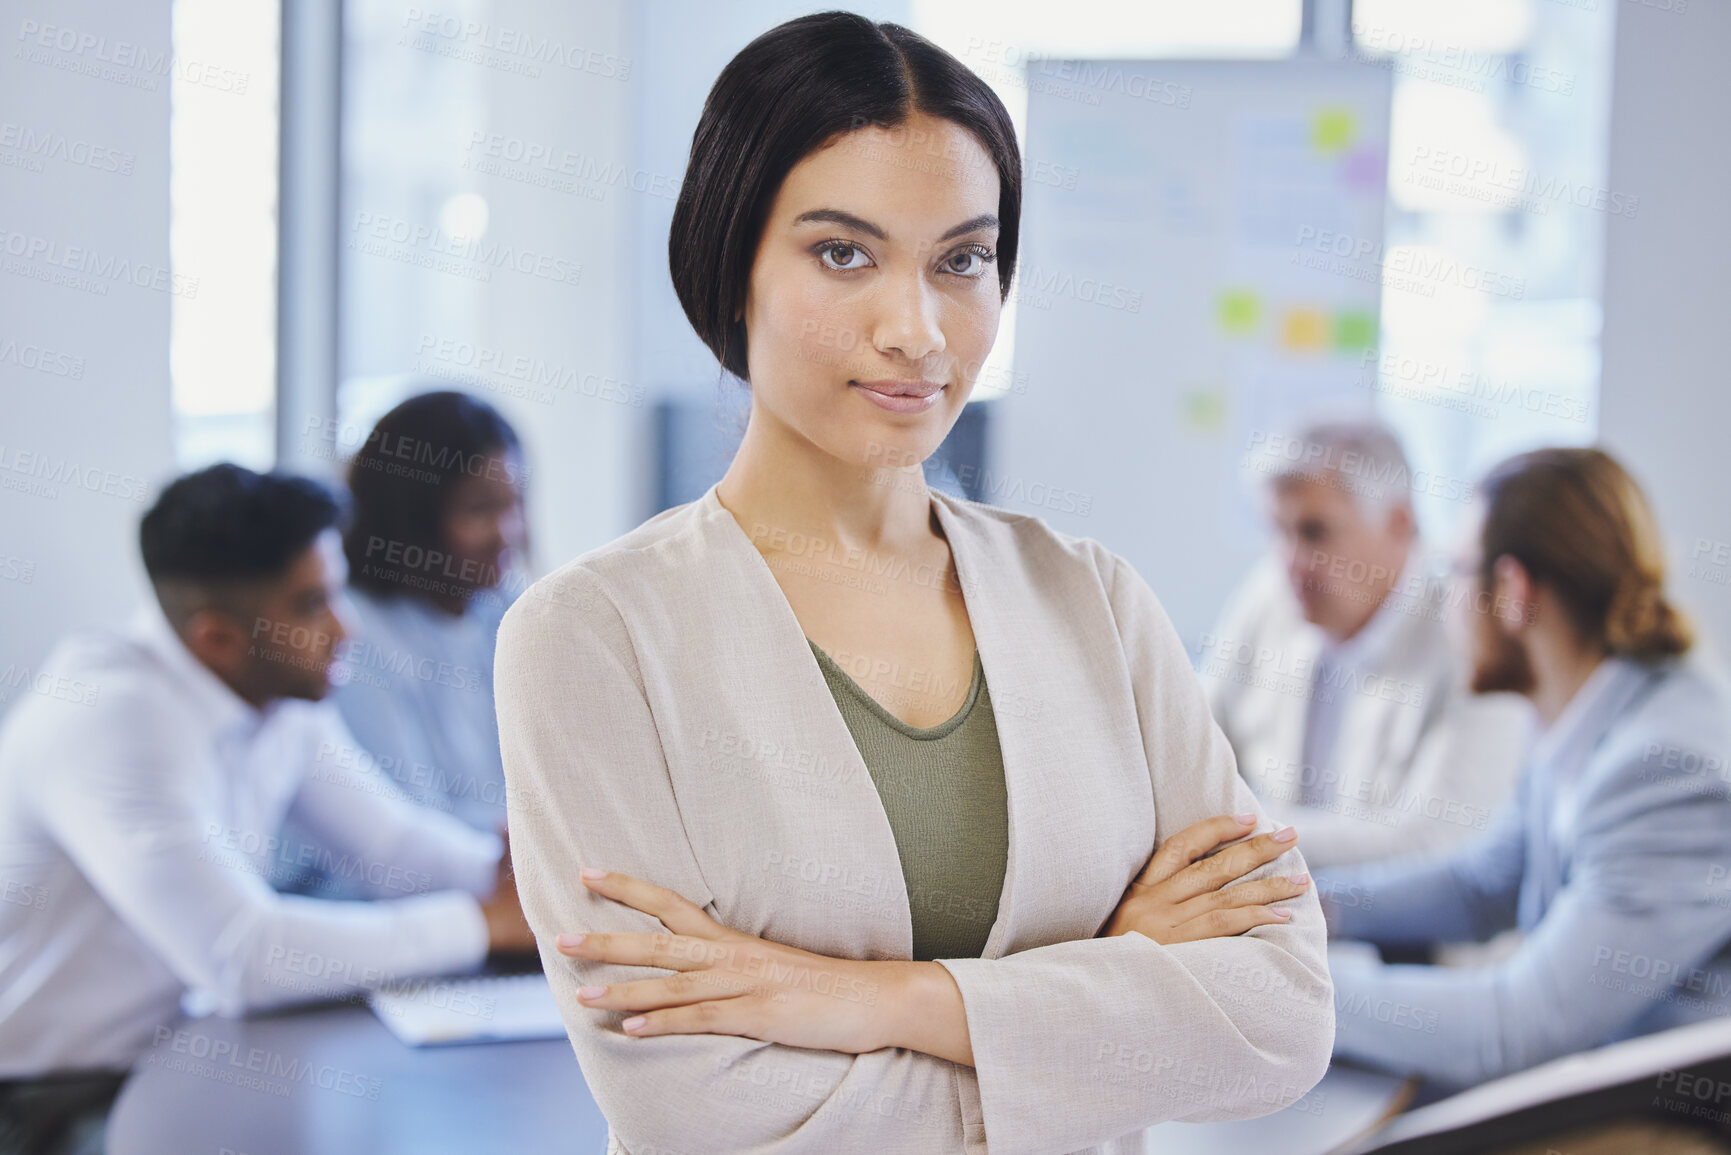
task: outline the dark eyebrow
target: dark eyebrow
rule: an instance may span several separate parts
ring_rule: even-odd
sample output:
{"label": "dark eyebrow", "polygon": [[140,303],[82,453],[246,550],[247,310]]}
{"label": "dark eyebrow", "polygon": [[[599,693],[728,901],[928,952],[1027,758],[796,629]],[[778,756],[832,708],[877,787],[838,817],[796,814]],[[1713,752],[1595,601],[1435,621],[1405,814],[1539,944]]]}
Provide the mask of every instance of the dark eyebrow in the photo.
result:
{"label": "dark eyebrow", "polygon": [[792,219],[794,224],[802,225],[809,221],[827,221],[831,224],[842,225],[883,241],[886,236],[883,230],[867,220],[863,220],[850,213],[845,213],[838,209],[813,209],[808,213],[801,213]]}
{"label": "dark eyebrow", "polygon": [[[887,235],[881,228],[853,214],[833,209],[817,209],[802,214],[794,220],[795,225],[811,222],[827,222],[839,224],[879,239],[886,239]],[[998,227],[1001,223],[995,214],[986,213],[964,222],[946,231],[938,240],[942,242],[967,233],[982,229]]]}
{"label": "dark eyebrow", "polygon": [[950,229],[938,239],[942,242],[967,233],[979,230],[999,227],[1000,223],[999,219],[995,214],[985,213],[962,223]]}

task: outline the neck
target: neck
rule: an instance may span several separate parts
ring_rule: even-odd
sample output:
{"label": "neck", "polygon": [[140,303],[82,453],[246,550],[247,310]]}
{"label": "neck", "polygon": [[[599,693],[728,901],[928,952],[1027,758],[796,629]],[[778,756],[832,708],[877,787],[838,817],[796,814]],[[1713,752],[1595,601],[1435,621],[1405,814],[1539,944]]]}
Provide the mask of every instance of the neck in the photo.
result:
{"label": "neck", "polygon": [[439,612],[452,617],[460,617],[466,612],[471,594],[469,591],[446,593],[427,592],[421,595],[421,600]]}
{"label": "neck", "polygon": [[226,684],[255,710],[263,710],[273,699],[250,692],[224,678]]}
{"label": "neck", "polygon": [[931,498],[919,463],[896,468],[848,462],[831,455],[754,405],[740,449],[717,488],[717,495],[761,552],[780,551],[795,533],[843,547],[884,552],[912,549],[932,538]]}
{"label": "neck", "polygon": [[262,710],[274,699],[260,689],[250,685],[234,672],[220,668],[193,650],[194,658],[235,694],[256,710]]}
{"label": "neck", "polygon": [[1554,723],[1606,656],[1602,647],[1586,643],[1569,630],[1561,629],[1533,636],[1527,648],[1534,676],[1534,687],[1528,695],[1542,724],[1547,728]]}
{"label": "neck", "polygon": [[1398,580],[1399,572],[1392,572],[1389,577],[1370,587],[1367,592],[1371,595],[1368,602],[1368,609],[1352,622],[1338,630],[1326,631],[1334,644],[1342,644],[1361,634],[1374,618],[1393,590]]}

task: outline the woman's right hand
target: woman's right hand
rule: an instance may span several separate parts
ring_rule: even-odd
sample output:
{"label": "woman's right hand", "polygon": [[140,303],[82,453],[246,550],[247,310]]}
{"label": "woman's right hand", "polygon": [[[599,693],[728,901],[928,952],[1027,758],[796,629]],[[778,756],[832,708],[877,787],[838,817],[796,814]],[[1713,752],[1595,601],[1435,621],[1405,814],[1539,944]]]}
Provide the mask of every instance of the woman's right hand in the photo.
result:
{"label": "woman's right hand", "polygon": [[[1134,931],[1163,945],[1240,934],[1254,926],[1286,923],[1291,909],[1266,905],[1301,894],[1310,884],[1309,875],[1276,876],[1235,885],[1227,885],[1294,848],[1297,830],[1291,826],[1241,841],[1244,830],[1255,821],[1255,815],[1222,816],[1201,820],[1167,839],[1155,852],[1137,879],[1133,881],[1099,935],[1104,938]],[[1233,843],[1215,854],[1208,853],[1225,843]]]}

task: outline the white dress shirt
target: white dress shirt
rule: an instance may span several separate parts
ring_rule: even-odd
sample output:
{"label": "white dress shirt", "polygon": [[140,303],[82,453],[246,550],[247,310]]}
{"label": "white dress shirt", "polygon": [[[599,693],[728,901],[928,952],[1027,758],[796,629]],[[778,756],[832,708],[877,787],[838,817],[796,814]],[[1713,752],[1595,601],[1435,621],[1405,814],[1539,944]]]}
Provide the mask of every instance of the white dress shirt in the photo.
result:
{"label": "white dress shirt", "polygon": [[[331,704],[280,700],[260,711],[238,696],[187,650],[154,603],[140,612],[124,633],[77,634],[54,650],[28,699],[16,703],[0,730],[0,921],[0,1077],[30,1076],[54,1070],[127,1067],[149,1046],[154,1029],[184,1009],[232,1014],[272,1004],[347,994],[387,978],[467,969],[484,959],[489,936],[476,896],[490,894],[502,845],[497,837],[406,801],[390,782],[344,756],[355,744]],[[320,865],[393,902],[337,902],[275,893],[269,881],[304,868],[306,849],[283,841],[279,827],[290,812],[349,852]]]}
{"label": "white dress shirt", "polygon": [[[1400,613],[1392,605],[1400,595],[1392,591],[1356,633],[1341,641],[1335,641],[1317,629],[1322,638],[1316,661],[1316,675],[1311,681],[1303,743],[1303,766],[1318,768],[1332,767],[1349,692],[1340,688],[1344,681],[1358,681],[1349,675],[1378,670],[1402,622]],[[1326,806],[1336,793],[1337,779],[1317,775],[1300,775],[1299,806]],[[1410,559],[1392,588],[1396,592],[1414,568]]]}
{"label": "white dress shirt", "polygon": [[1511,796],[1530,739],[1531,705],[1515,694],[1473,694],[1447,634],[1453,586],[1428,574],[1423,546],[1415,542],[1390,595],[1352,639],[1328,654],[1323,631],[1305,619],[1277,556],[1266,554],[1227,604],[1213,633],[1203,636],[1199,667],[1214,716],[1236,751],[1239,770],[1276,820],[1298,824],[1310,866],[1321,868],[1452,849],[1487,827],[1495,810]]}

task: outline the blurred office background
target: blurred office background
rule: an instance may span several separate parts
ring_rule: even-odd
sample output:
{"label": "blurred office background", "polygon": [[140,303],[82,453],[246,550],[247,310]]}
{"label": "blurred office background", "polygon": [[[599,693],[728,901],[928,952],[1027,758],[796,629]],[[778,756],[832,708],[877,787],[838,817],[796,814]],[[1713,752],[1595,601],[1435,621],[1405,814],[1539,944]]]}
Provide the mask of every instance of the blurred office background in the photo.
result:
{"label": "blurred office background", "polygon": [[[974,67],[1000,92],[1022,131],[1028,188],[1019,287],[969,413],[931,464],[935,481],[1103,541],[1138,565],[1192,645],[1263,542],[1244,467],[1298,413],[1322,404],[1384,414],[1406,438],[1427,535],[1447,539],[1473,479],[1498,458],[1537,444],[1604,442],[1648,486],[1667,531],[1676,589],[1721,648],[1731,643],[1731,453],[1721,348],[1727,289],[1731,6],[1708,0],[886,0],[853,7],[926,33]],[[335,477],[374,419],[404,394],[430,387],[468,388],[499,406],[527,439],[535,567],[542,573],[715,481],[743,425],[744,397],[689,331],[668,281],[665,239],[692,131],[706,91],[724,62],[756,33],[815,6],[778,0],[347,0],[70,0],[10,6],[0,78],[0,675],[0,703],[31,688],[31,670],[68,628],[122,620],[146,591],[134,543],[138,516],[175,472],[223,459]]]}

